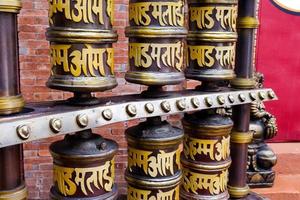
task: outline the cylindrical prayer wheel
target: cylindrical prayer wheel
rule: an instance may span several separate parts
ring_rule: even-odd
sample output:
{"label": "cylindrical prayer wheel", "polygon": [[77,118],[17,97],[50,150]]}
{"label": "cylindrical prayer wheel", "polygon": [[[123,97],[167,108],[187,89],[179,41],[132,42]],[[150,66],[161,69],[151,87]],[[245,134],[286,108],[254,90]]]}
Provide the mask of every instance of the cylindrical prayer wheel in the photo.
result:
{"label": "cylindrical prayer wheel", "polygon": [[51,75],[47,83],[50,88],[73,92],[77,94],[88,94],[92,92],[103,91],[114,88],[117,84],[114,74],[114,51],[111,44],[117,40],[117,36],[116,32],[112,30],[113,16],[113,0],[89,0],[75,1],[67,0],[63,1],[49,0],[49,18],[50,28],[46,31],[47,38],[50,42],[50,46],[51,62],[52,66]]}
{"label": "cylindrical prayer wheel", "polygon": [[160,86],[174,84],[178,84],[184,80],[184,76],[182,72],[184,68],[184,38],[186,37],[187,31],[184,26],[184,0],[176,0],[156,1],[158,0],[144,1],[130,0],[129,5],[129,20],[130,26],[126,28],[126,36],[129,37],[129,46],[128,50],[129,60],[129,71],[127,72],[125,77],[127,81],[134,83],[150,86]]}
{"label": "cylindrical prayer wheel", "polygon": [[187,40],[188,47],[187,56],[187,68],[185,72],[187,78],[202,81],[204,85],[212,87],[217,81],[229,80],[235,77],[234,71],[235,61],[235,52],[237,36],[236,30],[237,10],[238,9],[237,0],[204,0],[200,1],[194,0],[188,0],[189,14],[189,30]]}
{"label": "cylindrical prayer wheel", "polygon": [[101,136],[92,133],[90,129],[85,131],[79,132],[73,135],[67,135],[63,140],[55,142],[50,146],[50,151],[54,161],[53,174],[54,185],[51,189],[50,194],[51,199],[60,200],[73,200],[77,199],[90,200],[115,200],[117,197],[117,188],[114,182],[115,174],[114,157],[118,147],[116,142],[102,138]]}
{"label": "cylindrical prayer wheel", "polygon": [[10,114],[20,112],[24,106],[24,101],[20,93],[19,82],[20,84],[19,71],[19,63],[18,42],[17,15],[21,8],[21,1],[17,0],[2,0],[0,3],[0,67],[0,114]]}
{"label": "cylindrical prayer wheel", "polygon": [[[0,115],[7,115],[20,112],[24,106],[24,101],[20,93],[19,59],[18,38],[18,30],[17,15],[21,8],[21,0],[1,0],[0,3]],[[27,187],[25,186],[24,173],[23,150],[23,145],[21,144],[5,147],[0,149],[0,200],[26,200],[28,195]],[[2,130],[2,134],[15,134],[6,130]]]}
{"label": "cylindrical prayer wheel", "polygon": [[233,125],[232,119],[217,114],[213,114],[206,111],[202,111],[192,114],[186,114],[183,120],[183,125],[185,134],[184,139],[184,148],[181,157],[183,176],[183,181],[181,186],[180,195],[181,199],[186,200],[227,200],[229,196],[227,188],[228,176],[228,169],[231,163],[230,152],[230,137],[229,135]]}
{"label": "cylindrical prayer wheel", "polygon": [[179,186],[182,174],[180,164],[180,150],[179,145],[181,144],[183,133],[181,129],[173,127],[166,121],[161,121],[161,117],[156,117],[154,118],[148,118],[146,122],[143,122],[136,126],[126,130],[126,135],[128,143],[128,166],[125,174],[128,185],[127,200],[153,200],[166,199],[179,200]]}

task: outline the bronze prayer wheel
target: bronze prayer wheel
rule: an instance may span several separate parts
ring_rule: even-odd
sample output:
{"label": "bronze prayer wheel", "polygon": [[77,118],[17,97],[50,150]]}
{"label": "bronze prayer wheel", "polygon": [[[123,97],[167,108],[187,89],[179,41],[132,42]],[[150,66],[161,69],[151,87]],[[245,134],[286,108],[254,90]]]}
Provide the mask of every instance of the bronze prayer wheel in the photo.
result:
{"label": "bronze prayer wheel", "polygon": [[237,10],[237,0],[202,0],[204,1],[188,0],[189,14],[189,30],[187,40],[188,47],[187,56],[187,67],[185,74],[187,78],[202,81],[206,85],[212,85],[208,83],[214,83],[225,80],[229,80],[235,77],[234,71],[235,61],[235,52],[237,36],[236,30]]}
{"label": "bronze prayer wheel", "polygon": [[50,28],[46,31],[47,38],[50,42],[50,49],[52,68],[50,77],[46,85],[51,88],[85,94],[88,93],[108,90],[116,87],[117,83],[114,74],[114,51],[111,44],[117,40],[117,36],[116,32],[112,30],[113,14],[114,9],[112,0],[93,0],[73,1],[69,0],[63,1],[49,0],[49,18]]}
{"label": "bronze prayer wheel", "polygon": [[21,8],[21,1],[17,0],[4,0],[0,2],[0,49],[0,88],[0,115],[5,114],[10,114],[20,112],[24,106],[25,103],[20,93],[19,82],[19,64],[18,41],[17,19],[17,15]]}
{"label": "bronze prayer wheel", "polygon": [[150,86],[160,86],[180,83],[184,80],[184,76],[182,72],[184,68],[184,38],[186,37],[187,31],[184,26],[184,0],[178,0],[156,1],[155,0],[147,1],[142,1],[130,0],[129,5],[129,20],[130,26],[126,28],[126,36],[129,37],[129,46],[128,50],[129,54],[129,71],[127,72],[125,77],[127,81],[134,83]]}
{"label": "bronze prayer wheel", "polygon": [[152,118],[148,118],[146,122],[143,122],[136,126],[126,130],[126,135],[128,143],[128,166],[125,174],[128,185],[127,200],[137,200],[166,199],[179,200],[179,186],[182,173],[180,163],[180,150],[179,146],[182,140],[183,134],[181,129],[171,126],[167,121],[161,121],[161,117],[156,117]]}
{"label": "bronze prayer wheel", "polygon": [[184,139],[184,148],[181,157],[183,172],[183,180],[180,193],[181,200],[226,200],[230,197],[227,190],[228,174],[228,169],[231,163],[230,152],[230,134],[233,124],[232,120],[230,118],[215,114],[210,111],[202,111],[192,114],[186,115],[183,120],[183,125],[185,134]]}
{"label": "bronze prayer wheel", "polygon": [[54,184],[50,192],[51,199],[63,200],[61,199],[70,200],[74,199],[99,200],[114,200],[117,196],[117,188],[114,182],[115,174],[114,156],[115,156],[118,146],[116,142],[102,138],[101,136],[92,133],[91,130],[85,130],[72,135],[67,135],[63,140],[55,142],[49,148],[54,160],[53,171],[53,178]]}
{"label": "bronze prayer wheel", "polygon": [[[21,8],[21,0],[1,0],[0,3],[0,115],[9,115],[15,113],[21,112],[25,103],[20,92],[19,60],[18,37],[18,30],[17,15]],[[9,146],[0,149],[0,200],[26,200],[28,196],[27,188],[25,184],[24,172],[23,149],[22,143],[17,145]],[[15,134],[6,130],[2,130],[2,135]]]}

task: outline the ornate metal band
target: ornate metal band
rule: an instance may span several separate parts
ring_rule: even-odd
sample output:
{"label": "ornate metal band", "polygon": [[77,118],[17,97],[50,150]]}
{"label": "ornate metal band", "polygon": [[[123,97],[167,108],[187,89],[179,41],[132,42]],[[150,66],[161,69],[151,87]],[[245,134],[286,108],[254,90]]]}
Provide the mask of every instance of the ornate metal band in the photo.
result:
{"label": "ornate metal band", "polygon": [[21,5],[21,1],[19,0],[1,0],[0,3],[0,12],[6,12],[15,13],[19,13],[20,10],[22,6]]}
{"label": "ornate metal band", "polygon": [[21,111],[25,104],[24,100],[21,95],[17,95],[19,96],[12,96],[4,97],[0,97],[0,114],[7,114],[16,113]]}
{"label": "ornate metal band", "polygon": [[0,200],[26,200],[27,198],[28,192],[26,187],[24,186],[26,185],[23,185],[13,190],[5,191],[0,191]]}
{"label": "ornate metal band", "polygon": [[252,78],[248,79],[250,78],[234,78],[234,79],[230,81],[231,85],[235,88],[244,89],[251,89],[255,87],[256,81]]}
{"label": "ornate metal band", "polygon": [[196,31],[189,31],[187,39],[189,41],[196,41],[201,40],[199,41],[216,42],[236,42],[238,35],[237,37],[237,33],[233,32],[221,32],[203,31],[202,32]]}
{"label": "ornate metal band", "polygon": [[185,28],[177,27],[168,27],[167,29],[162,27],[150,27],[152,28],[146,27],[139,27],[133,26],[135,27],[126,27],[126,31],[125,32],[127,37],[135,37],[150,38],[154,38],[158,37],[163,38],[185,38],[187,34],[187,30]]}
{"label": "ornate metal band", "polygon": [[251,142],[253,137],[253,134],[250,132],[242,132],[232,131],[231,136],[231,142],[234,143],[246,144]]}
{"label": "ornate metal band", "polygon": [[79,43],[83,43],[81,42],[90,43],[103,43],[116,42],[118,37],[116,31],[109,30],[89,29],[82,29],[60,28],[57,27],[53,28],[48,28],[47,33],[46,31],[47,40],[48,40],[52,42],[60,42]]}
{"label": "ornate metal band", "polygon": [[238,18],[237,27],[238,28],[248,28],[253,29],[258,28],[259,24],[259,22],[257,18],[248,16],[249,17],[244,17]]}
{"label": "ornate metal band", "polygon": [[178,82],[181,82],[185,80],[184,75],[185,74],[175,72],[165,73],[145,72],[134,71],[130,71],[126,73],[125,78],[128,81],[134,83],[149,85],[167,85],[178,84]]}
{"label": "ornate metal band", "polygon": [[250,191],[249,186],[247,185],[244,187],[235,187],[228,185],[228,191],[232,199],[233,198],[241,198],[246,196]]}
{"label": "ornate metal band", "polygon": [[134,185],[139,186],[143,185],[146,189],[146,187],[150,189],[150,188],[153,189],[157,188],[158,189],[162,189],[166,188],[173,187],[177,186],[179,184],[182,177],[182,172],[180,171],[178,171],[175,175],[171,177],[171,176],[163,178],[149,179],[138,179],[130,174],[126,172],[125,178],[128,183]]}

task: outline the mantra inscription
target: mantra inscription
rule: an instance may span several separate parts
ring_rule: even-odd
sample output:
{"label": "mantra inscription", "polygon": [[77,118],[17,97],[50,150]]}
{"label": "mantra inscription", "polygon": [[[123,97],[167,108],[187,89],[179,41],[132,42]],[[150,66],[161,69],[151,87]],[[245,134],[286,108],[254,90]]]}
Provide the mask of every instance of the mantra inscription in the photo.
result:
{"label": "mantra inscription", "polygon": [[186,169],[184,169],[183,172],[183,187],[187,192],[191,192],[195,194],[200,194],[199,190],[208,190],[208,192],[212,195],[216,195],[221,193],[227,190],[228,174],[228,170],[224,170],[219,174],[202,174],[198,172],[193,172]]}
{"label": "mantra inscription", "polygon": [[[94,17],[95,18],[96,18],[99,24],[104,24],[104,22],[103,0],[73,0],[75,1],[67,0],[49,0],[49,21],[51,26],[53,24],[53,20],[54,14],[59,13],[57,12],[62,12],[65,18],[74,22],[95,23]],[[106,13],[110,19],[110,20],[112,24],[113,18],[113,12],[114,8],[113,4],[113,0],[108,0],[107,2]],[[75,2],[73,6],[71,6],[71,2],[73,5],[73,2]]]}
{"label": "mantra inscription", "polygon": [[102,188],[108,192],[112,191],[114,180],[115,175],[114,166],[114,159],[110,161],[107,161],[104,165],[95,167],[85,168],[70,168],[58,166],[59,165],[54,165],[54,169],[53,174],[54,183],[56,183],[61,194],[65,196],[71,196],[75,194],[77,190],[81,190],[84,195],[88,196],[88,193],[94,193],[93,187],[98,189]]}
{"label": "mantra inscription", "polygon": [[133,20],[134,24],[137,25],[142,25],[146,26],[151,24],[151,18],[155,19],[159,24],[161,26],[183,26],[184,24],[184,9],[183,11],[184,4],[181,0],[177,2],[146,2],[130,3],[129,6],[129,20]]}
{"label": "mantra inscription", "polygon": [[133,59],[133,63],[135,67],[139,67],[148,68],[153,64],[153,61],[156,62],[156,66],[159,68],[162,68],[162,64],[167,67],[171,67],[177,69],[175,70],[181,71],[183,66],[183,42],[179,41],[175,43],[167,43],[169,44],[163,43],[129,43],[129,59]]}
{"label": "mantra inscription", "polygon": [[217,63],[222,67],[227,69],[229,65],[233,67],[235,64],[235,45],[225,46],[221,46],[201,45],[191,45],[191,43],[188,47],[189,54],[188,58],[191,62],[192,61],[196,60],[197,62],[198,67],[212,67]]}
{"label": "mantra inscription", "polygon": [[196,155],[205,156],[209,156],[210,159],[214,161],[214,160],[219,161],[227,159],[230,155],[230,136],[226,137],[222,137],[221,141],[217,139],[216,140],[208,139],[199,139],[190,137],[186,135],[185,134],[184,141],[184,146],[183,151],[186,158],[191,158],[192,160],[196,160],[195,157]]}
{"label": "mantra inscription", "polygon": [[191,6],[193,7],[190,7],[190,22],[196,22],[197,28],[200,29],[205,29],[209,30],[214,28],[215,26],[216,21],[218,21],[222,29],[226,30],[231,29],[234,33],[236,30],[237,6],[213,6],[195,7]]}
{"label": "mantra inscription", "polygon": [[[62,66],[64,72],[70,74],[75,77],[84,76],[88,77],[92,76],[93,77],[97,77],[99,73],[102,77],[106,76],[105,68],[106,64],[109,68],[111,74],[114,74],[114,65],[113,52],[114,54],[113,48],[95,48],[88,44],[83,45],[86,46],[80,50],[76,50],[70,51],[72,45],[56,44],[51,44],[50,48],[51,60],[52,66]],[[106,61],[105,59],[106,56]]]}
{"label": "mantra inscription", "polygon": [[128,186],[128,191],[127,200],[179,200],[179,186],[171,190],[167,191],[157,190],[159,191],[155,194],[153,194],[153,191],[134,188],[130,186]]}
{"label": "mantra inscription", "polygon": [[180,169],[180,151],[179,149],[175,151],[170,152],[166,152],[162,150],[159,150],[157,154],[153,155],[154,153],[151,151],[139,150],[141,149],[128,148],[128,168],[131,173],[133,171],[133,167],[138,167],[142,168],[145,174],[150,176],[153,177],[157,177],[158,175],[163,176],[167,176],[169,171],[173,176],[175,173],[174,167],[175,163],[177,165],[177,169]]}

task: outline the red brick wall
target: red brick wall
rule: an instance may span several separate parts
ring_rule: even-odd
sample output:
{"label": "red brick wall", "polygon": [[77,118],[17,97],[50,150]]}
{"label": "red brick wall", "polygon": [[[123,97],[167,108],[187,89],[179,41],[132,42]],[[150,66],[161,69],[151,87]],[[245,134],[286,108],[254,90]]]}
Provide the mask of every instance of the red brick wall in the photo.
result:
{"label": "red brick wall", "polygon": [[[48,25],[48,19],[47,14],[48,5],[46,0],[22,0],[23,8],[19,16],[19,34],[21,81],[21,87],[23,95],[28,102],[50,100],[66,99],[71,96],[71,93],[63,92],[49,89],[44,85],[50,73],[49,46],[45,38],[45,30]],[[54,137],[56,138],[28,143],[24,145],[25,169],[25,175],[30,199],[48,199],[49,190],[52,183],[52,159],[49,153],[48,148],[50,143],[63,137]],[[111,91],[100,93],[97,96],[109,96],[140,92],[144,87],[139,85],[129,84],[124,79],[124,74],[127,69],[127,39],[124,34],[124,29],[127,24],[127,14],[128,0],[115,0],[115,18],[114,27],[118,32],[119,37],[118,42],[114,45],[115,49],[115,69],[119,86]],[[116,180],[119,186],[121,192],[126,190],[124,178],[123,174],[126,166],[127,157],[126,152],[126,143],[123,130],[138,123],[137,121],[130,121],[96,129],[94,131],[107,138],[117,139],[119,146],[119,150],[116,160]],[[167,89],[177,89],[182,86],[172,86]],[[173,121],[179,122],[178,117],[175,116]],[[194,85],[194,82],[189,82],[189,85]]]}

